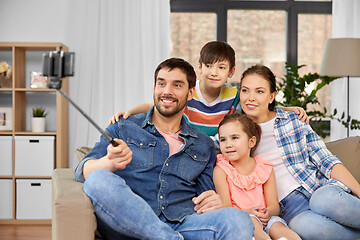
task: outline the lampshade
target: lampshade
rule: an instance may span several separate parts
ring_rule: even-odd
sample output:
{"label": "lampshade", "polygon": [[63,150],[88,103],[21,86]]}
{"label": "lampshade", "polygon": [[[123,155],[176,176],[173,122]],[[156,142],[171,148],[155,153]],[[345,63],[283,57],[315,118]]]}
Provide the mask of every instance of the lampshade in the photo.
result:
{"label": "lampshade", "polygon": [[360,38],[333,38],[327,40],[325,45],[324,52],[320,69],[319,74],[324,76],[343,77],[347,76],[354,77],[360,77]]}

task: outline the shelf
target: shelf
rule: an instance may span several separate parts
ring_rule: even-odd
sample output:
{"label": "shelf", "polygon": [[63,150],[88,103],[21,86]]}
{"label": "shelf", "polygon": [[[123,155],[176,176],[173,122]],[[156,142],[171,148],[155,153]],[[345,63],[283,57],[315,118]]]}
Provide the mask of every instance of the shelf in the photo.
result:
{"label": "shelf", "polygon": [[59,42],[1,42],[0,50],[4,51],[5,50],[12,50],[12,48],[22,48],[27,51],[46,51],[57,50],[61,45],[63,49],[65,51],[69,50],[68,49],[67,46]]}
{"label": "shelf", "polygon": [[51,176],[15,176],[14,179],[51,179]]}
{"label": "shelf", "polygon": [[14,91],[23,92],[56,92],[56,90],[54,89],[48,89],[32,88],[14,88]]}
{"label": "shelf", "polygon": [[[61,47],[63,51],[68,51],[68,47],[59,42],[0,42],[0,61],[5,61],[12,67],[12,83],[10,88],[0,88],[0,107],[5,108],[12,108],[12,130],[0,130],[0,137],[9,136],[7,142],[4,143],[5,149],[9,149],[9,155],[11,152],[10,164],[0,157],[0,161],[13,167],[11,171],[3,171],[4,175],[0,175],[0,180],[12,180],[12,218],[8,219],[0,219],[0,224],[50,224],[51,220],[47,219],[41,220],[36,219],[27,220],[17,219],[17,200],[26,201],[27,197],[22,197],[18,198],[16,180],[31,180],[36,179],[51,180],[51,175],[44,176],[33,171],[24,172],[25,176],[21,176],[15,175],[15,166],[25,160],[32,166],[37,166],[27,155],[21,156],[21,148],[16,149],[15,139],[19,136],[44,136],[53,136],[54,153],[50,157],[46,157],[45,164],[41,164],[37,163],[40,167],[50,163],[46,160],[52,158],[54,168],[67,168],[69,160],[68,144],[69,132],[69,108],[67,100],[58,92],[54,89],[44,89],[30,88],[30,72],[42,72],[42,53],[50,51],[58,51]],[[46,132],[31,132],[31,112],[33,107],[44,107],[48,113],[46,123]],[[67,94],[69,87],[68,78],[62,78],[62,91]],[[44,153],[43,148],[39,148],[41,153]],[[11,147],[6,146],[11,141]],[[18,157],[21,161],[15,161]]]}
{"label": "shelf", "polygon": [[14,177],[10,176],[0,176],[0,179],[12,179]]}
{"label": "shelf", "polygon": [[9,219],[0,219],[0,224],[21,225],[51,225],[51,219],[37,220],[27,220]]}
{"label": "shelf", "polygon": [[14,132],[15,135],[29,135],[34,136],[32,135],[37,136],[56,136],[56,132]]}
{"label": "shelf", "polygon": [[0,131],[0,135],[11,135],[14,133],[11,131],[8,130],[4,131]]}
{"label": "shelf", "polygon": [[11,88],[0,88],[0,92],[10,92],[14,89]]}

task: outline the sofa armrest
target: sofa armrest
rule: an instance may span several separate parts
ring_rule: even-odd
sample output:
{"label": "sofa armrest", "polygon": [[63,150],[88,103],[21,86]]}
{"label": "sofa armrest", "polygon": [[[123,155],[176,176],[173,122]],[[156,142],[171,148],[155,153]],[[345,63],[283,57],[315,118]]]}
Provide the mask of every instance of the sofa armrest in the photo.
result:
{"label": "sofa armrest", "polygon": [[73,239],[80,240],[91,240],[95,239],[95,232],[97,228],[96,218],[94,213],[94,209],[89,198],[85,194],[83,191],[83,184],[75,181],[74,169],[66,169],[55,169],[52,178],[52,240],[69,240]]}

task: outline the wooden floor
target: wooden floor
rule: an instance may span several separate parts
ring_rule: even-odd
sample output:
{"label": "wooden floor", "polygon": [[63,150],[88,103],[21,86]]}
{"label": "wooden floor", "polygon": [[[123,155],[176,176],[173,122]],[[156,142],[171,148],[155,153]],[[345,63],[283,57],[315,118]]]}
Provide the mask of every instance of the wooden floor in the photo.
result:
{"label": "wooden floor", "polygon": [[3,240],[51,240],[51,225],[0,225],[0,239]]}

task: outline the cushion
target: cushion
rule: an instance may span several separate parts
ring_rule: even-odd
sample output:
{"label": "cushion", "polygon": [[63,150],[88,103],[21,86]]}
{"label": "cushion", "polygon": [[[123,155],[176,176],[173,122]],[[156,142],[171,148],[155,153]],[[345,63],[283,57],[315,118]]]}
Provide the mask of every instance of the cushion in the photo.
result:
{"label": "cushion", "polygon": [[348,169],[358,182],[360,182],[360,136],[355,136],[357,137],[351,137],[335,141],[329,142],[326,143],[327,148],[343,162],[344,166]]}
{"label": "cushion", "polygon": [[84,146],[77,148],[75,151],[76,164],[77,163],[78,163],[90,152],[92,148],[91,147]]}

